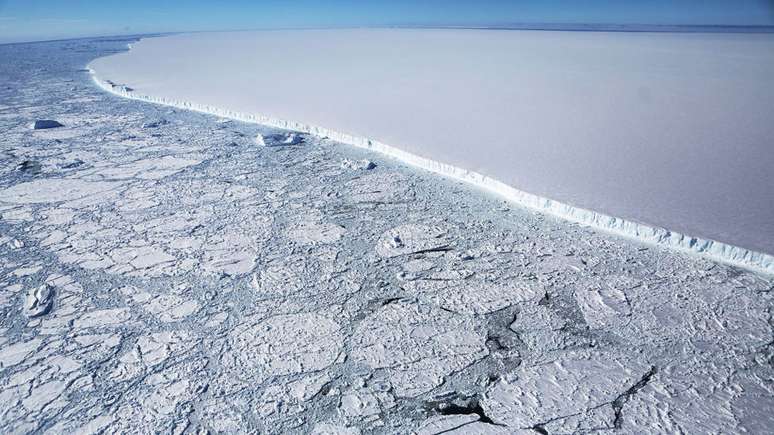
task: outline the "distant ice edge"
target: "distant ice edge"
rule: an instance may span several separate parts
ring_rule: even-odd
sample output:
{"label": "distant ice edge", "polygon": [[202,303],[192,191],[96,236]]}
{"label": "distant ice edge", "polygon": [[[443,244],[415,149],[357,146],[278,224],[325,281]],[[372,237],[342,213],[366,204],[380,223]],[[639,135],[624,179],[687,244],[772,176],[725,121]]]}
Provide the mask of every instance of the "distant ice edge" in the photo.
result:
{"label": "distant ice edge", "polygon": [[95,83],[106,91],[125,98],[209,114],[234,120],[301,132],[327,138],[361,148],[369,149],[397,159],[407,164],[480,187],[518,205],[620,236],[647,243],[666,247],[723,263],[774,276],[774,255],[767,254],[708,239],[693,237],[661,228],[603,214],[525,192],[482,174],[418,156],[375,140],[292,121],[281,120],[258,114],[246,114],[201,104],[143,95],[130,88],[100,78],[89,65],[88,69]]}

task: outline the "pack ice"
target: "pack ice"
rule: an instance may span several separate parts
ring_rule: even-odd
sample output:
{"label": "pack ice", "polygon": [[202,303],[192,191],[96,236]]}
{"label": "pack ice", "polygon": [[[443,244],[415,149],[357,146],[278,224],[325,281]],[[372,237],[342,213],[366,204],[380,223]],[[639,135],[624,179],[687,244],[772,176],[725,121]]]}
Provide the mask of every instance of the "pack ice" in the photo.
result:
{"label": "pack ice", "polygon": [[[127,37],[0,45],[0,77],[0,207],[0,434],[367,434],[770,433],[774,423],[774,277],[618,237],[506,203],[471,186],[410,167],[376,153],[305,134],[122,98],[99,89],[81,67],[96,57],[126,49]],[[47,130],[29,129],[32,120],[56,117],[64,126]]]}

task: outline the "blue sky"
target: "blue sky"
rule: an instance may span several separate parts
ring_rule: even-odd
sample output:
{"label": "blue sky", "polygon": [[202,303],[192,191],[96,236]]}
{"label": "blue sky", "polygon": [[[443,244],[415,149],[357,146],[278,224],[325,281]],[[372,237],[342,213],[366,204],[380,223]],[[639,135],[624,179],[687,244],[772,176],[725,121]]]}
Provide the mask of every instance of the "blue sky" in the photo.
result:
{"label": "blue sky", "polygon": [[220,30],[266,28],[406,25],[486,25],[516,23],[596,23],[774,25],[774,0],[510,0],[371,0],[271,0],[267,1],[227,0],[0,0],[0,42],[49,39],[82,36],[190,30]]}

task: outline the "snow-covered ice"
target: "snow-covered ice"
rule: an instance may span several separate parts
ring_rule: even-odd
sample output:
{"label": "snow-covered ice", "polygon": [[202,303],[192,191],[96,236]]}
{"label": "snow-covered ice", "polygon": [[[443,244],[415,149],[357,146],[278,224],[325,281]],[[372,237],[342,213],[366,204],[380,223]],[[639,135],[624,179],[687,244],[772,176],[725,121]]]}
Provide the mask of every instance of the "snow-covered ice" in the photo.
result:
{"label": "snow-covered ice", "polygon": [[145,39],[133,45],[131,51],[96,60],[89,65],[100,79],[111,81],[113,91],[124,92],[123,83],[132,87],[131,96],[297,129],[380,150],[432,170],[477,183],[517,201],[586,224],[760,268],[774,268],[774,260],[750,251],[774,254],[774,155],[771,151],[774,107],[774,34],[691,34],[401,29],[370,30],[363,29],[211,33]]}
{"label": "snow-covered ice", "polygon": [[[132,38],[100,38],[0,46],[0,71],[0,285],[0,433],[168,433],[365,434],[726,433],[770,433],[774,403],[774,277],[623,238],[515,206],[468,185],[413,168],[373,152],[305,134],[117,97],[96,86],[82,66],[96,57],[122,50]],[[65,126],[48,131],[29,129],[30,121],[45,117],[60,119]],[[256,137],[298,142],[291,146],[257,145]]]}

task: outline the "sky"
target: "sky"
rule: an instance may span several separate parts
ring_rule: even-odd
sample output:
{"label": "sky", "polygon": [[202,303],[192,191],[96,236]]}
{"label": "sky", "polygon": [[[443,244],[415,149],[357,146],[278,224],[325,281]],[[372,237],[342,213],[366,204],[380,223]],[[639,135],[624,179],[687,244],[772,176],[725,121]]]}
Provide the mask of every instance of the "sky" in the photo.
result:
{"label": "sky", "polygon": [[75,37],[165,32],[255,29],[270,28],[380,26],[407,25],[450,26],[456,25],[481,26],[526,23],[653,24],[774,25],[774,0],[456,0],[176,0],[0,0],[0,42],[28,41]]}

